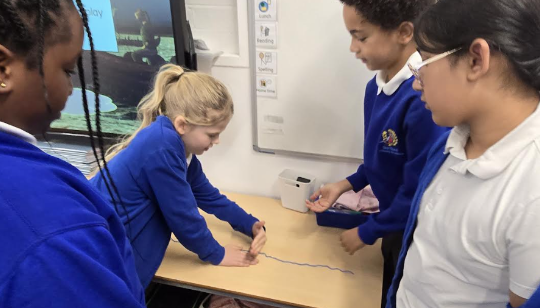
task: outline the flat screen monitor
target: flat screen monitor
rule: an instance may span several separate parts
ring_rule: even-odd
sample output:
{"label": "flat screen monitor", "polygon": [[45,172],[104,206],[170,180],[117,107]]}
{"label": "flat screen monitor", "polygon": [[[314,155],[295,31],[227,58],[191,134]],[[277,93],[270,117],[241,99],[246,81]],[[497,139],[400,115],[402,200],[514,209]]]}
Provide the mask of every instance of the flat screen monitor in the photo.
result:
{"label": "flat screen monitor", "polygon": [[[136,108],[142,97],[150,91],[155,74],[162,65],[171,62],[193,69],[186,60],[189,60],[188,44],[189,28],[186,21],[184,0],[83,0],[93,38],[96,54],[99,77],[102,131],[108,136],[124,135],[133,132],[139,125],[136,113]],[[51,130],[53,134],[87,134],[87,126],[81,96],[81,86],[79,77],[76,73],[72,78],[74,88],[60,119],[54,122]],[[92,79],[90,48],[87,36],[83,46],[86,91],[93,124],[95,115],[94,99],[96,94]]]}

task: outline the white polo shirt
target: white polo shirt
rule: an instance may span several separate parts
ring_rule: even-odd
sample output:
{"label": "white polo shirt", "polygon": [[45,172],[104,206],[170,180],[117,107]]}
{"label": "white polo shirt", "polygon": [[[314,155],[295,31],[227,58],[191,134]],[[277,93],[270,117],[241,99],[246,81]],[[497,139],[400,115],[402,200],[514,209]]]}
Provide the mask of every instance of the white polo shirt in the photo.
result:
{"label": "white polo shirt", "polygon": [[421,201],[416,230],[405,261],[404,272],[397,294],[397,308],[428,308],[444,307],[475,308],[505,308],[509,300],[509,290],[522,298],[529,298],[540,284],[540,107],[528,119],[488,150],[480,158],[467,160],[464,148],[469,136],[468,127],[456,127],[451,133],[446,145],[446,153],[450,154],[427,189]]}

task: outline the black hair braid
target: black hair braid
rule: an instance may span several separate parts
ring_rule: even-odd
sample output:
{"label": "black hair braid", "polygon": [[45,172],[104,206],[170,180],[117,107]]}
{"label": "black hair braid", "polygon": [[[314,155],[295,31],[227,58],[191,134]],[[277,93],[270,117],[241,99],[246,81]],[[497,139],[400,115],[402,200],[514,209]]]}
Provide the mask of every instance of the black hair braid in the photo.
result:
{"label": "black hair braid", "polygon": [[[85,81],[83,61],[82,57],[80,57],[77,64],[82,91],[82,96],[83,106],[85,114],[86,123],[90,139],[90,141],[94,156],[100,170],[102,169],[97,152],[95,145],[93,130],[90,118],[90,114],[88,102],[86,92],[86,85]],[[108,183],[101,173],[102,176],[109,194],[111,197],[117,213],[118,211],[116,202]]]}
{"label": "black hair braid", "polygon": [[[28,31],[22,20],[20,19],[16,10],[12,5],[11,1],[0,1],[0,11],[4,11],[7,16],[0,16],[0,18],[4,19],[3,23],[7,24],[8,23],[15,27],[16,34],[13,38],[15,40],[19,43],[25,43],[24,39],[28,37],[29,35]],[[0,27],[0,37],[4,37],[8,33],[4,33],[7,29],[7,27]]]}
{"label": "black hair braid", "polygon": [[43,69],[45,42],[45,35],[44,22],[46,13],[43,4],[43,0],[38,0],[38,11],[37,28],[39,32],[38,35],[38,50],[37,48],[38,67],[39,73],[41,77],[43,93],[44,93],[44,97],[48,113],[52,115],[52,110],[50,104],[48,96],[48,92],[45,83],[44,69]]}
{"label": "black hair braid", "polygon": [[[38,49],[40,47],[39,40],[45,40],[45,33],[46,39],[49,44],[62,41],[66,41],[70,38],[71,32],[64,29],[64,31],[51,31],[52,28],[64,23],[65,19],[62,13],[61,6],[59,0],[2,0],[0,3],[0,40],[4,46],[18,54],[26,57],[26,64],[31,69],[37,68],[39,60]],[[42,47],[46,47],[42,41]],[[66,3],[70,0],[64,0]]]}
{"label": "black hair braid", "polygon": [[[97,63],[93,40],[88,22],[88,17],[81,0],[76,0],[83,22],[86,31],[88,36],[90,47],[92,70],[92,76],[94,87],[93,91],[95,94],[95,110],[96,132],[98,139],[98,145],[101,153],[101,157],[103,164],[103,168],[101,165],[100,158],[95,147],[93,131],[90,119],[90,115],[88,105],[86,94],[86,86],[82,57],[79,58],[78,63],[79,76],[82,90],[83,105],[85,112],[85,116],[91,144],[96,162],[100,171],[101,176],[114,205],[116,213],[119,213],[116,200],[111,190],[110,186],[112,186],[113,190],[126,214],[127,219],[127,223],[129,230],[129,234],[128,238],[131,238],[130,218],[127,210],[122,200],[119,192],[112,177],[105,159],[105,154],[103,138],[100,121],[100,102],[99,98],[100,88]],[[103,169],[106,171],[104,175]]]}

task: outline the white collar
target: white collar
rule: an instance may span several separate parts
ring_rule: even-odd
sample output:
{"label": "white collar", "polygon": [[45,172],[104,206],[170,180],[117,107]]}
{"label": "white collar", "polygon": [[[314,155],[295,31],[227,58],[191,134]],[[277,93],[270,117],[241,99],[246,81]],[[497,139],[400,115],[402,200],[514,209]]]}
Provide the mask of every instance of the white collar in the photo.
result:
{"label": "white collar", "polygon": [[190,154],[186,157],[187,166],[189,167],[193,158],[193,156],[194,155]]}
{"label": "white collar", "polygon": [[467,160],[465,151],[465,147],[467,142],[470,135],[470,129],[468,125],[460,125],[453,128],[447,140],[445,148],[445,154],[451,154],[457,158],[463,160]]}
{"label": "white collar", "polygon": [[0,131],[14,136],[34,145],[37,145],[37,140],[34,136],[23,130],[14,126],[8,124],[4,122],[0,122]]}
{"label": "white collar", "polygon": [[445,154],[449,153],[457,158],[466,161],[463,172],[468,171],[477,177],[483,179],[489,179],[501,173],[514,159],[524,148],[531,144],[540,142],[540,107],[539,106],[526,120],[491,147],[483,154],[478,158],[471,160],[466,159],[465,149],[464,149],[470,134],[469,126],[463,125],[454,128],[448,138],[445,149]]}
{"label": "white collar", "polygon": [[[407,64],[388,82],[385,81],[386,77],[379,71],[376,76],[376,81],[378,88],[377,94],[380,95],[383,91],[388,97],[394,94],[402,83],[407,80],[411,78],[413,75],[409,68]],[[422,58],[418,52],[414,52],[410,57],[407,62],[413,64],[418,64],[422,62]]]}

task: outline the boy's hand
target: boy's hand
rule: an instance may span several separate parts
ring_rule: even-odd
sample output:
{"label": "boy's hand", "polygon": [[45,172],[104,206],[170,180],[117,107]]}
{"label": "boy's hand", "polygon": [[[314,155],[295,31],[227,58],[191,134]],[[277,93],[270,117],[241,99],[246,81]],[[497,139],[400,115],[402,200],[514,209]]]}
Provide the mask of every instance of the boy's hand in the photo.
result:
{"label": "boy's hand", "polygon": [[253,257],[256,258],[264,246],[267,240],[266,233],[263,227],[264,227],[265,223],[264,221],[258,221],[253,225],[252,229],[252,233],[254,238],[251,245],[249,250],[249,254]]}
{"label": "boy's hand", "polygon": [[223,259],[219,265],[221,266],[234,267],[248,267],[251,265],[256,265],[259,261],[255,258],[254,258],[246,252],[241,250],[243,248],[235,245],[226,245],[225,248],[225,254]]}
{"label": "boy's hand", "polygon": [[333,205],[340,195],[347,191],[352,189],[352,186],[348,180],[344,180],[339,182],[326,185],[321,188],[314,193],[310,198],[310,200],[306,200],[306,206],[312,211],[320,213],[325,211]]}
{"label": "boy's hand", "polygon": [[342,246],[345,250],[347,252],[351,255],[352,255],[357,251],[362,248],[366,246],[366,245],[361,239],[358,234],[358,227],[355,228],[344,232],[343,232],[340,238]]}

